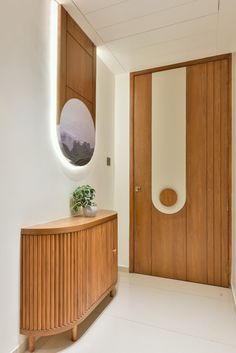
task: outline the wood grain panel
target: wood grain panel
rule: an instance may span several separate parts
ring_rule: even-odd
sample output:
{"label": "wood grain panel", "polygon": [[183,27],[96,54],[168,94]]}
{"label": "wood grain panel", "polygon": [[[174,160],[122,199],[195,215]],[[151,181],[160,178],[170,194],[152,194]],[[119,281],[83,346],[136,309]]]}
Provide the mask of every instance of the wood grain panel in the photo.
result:
{"label": "wood grain panel", "polygon": [[67,101],[73,98],[79,99],[83,102],[85,103],[89,110],[92,116],[93,114],[93,104],[89,101],[71,89],[72,88],[67,87],[66,90],[66,99]]}
{"label": "wood grain panel", "polygon": [[221,214],[221,152],[221,104],[220,100],[221,90],[221,82],[220,80],[221,62],[219,61],[214,64],[214,281],[216,285],[221,285],[221,221],[222,223]]}
{"label": "wood grain panel", "polygon": [[[130,254],[131,268],[138,272],[135,267],[136,262],[135,255],[139,261],[138,267],[142,269],[151,264],[153,275],[178,279],[185,279],[196,282],[228,287],[230,278],[231,190],[231,55],[224,55],[215,57],[203,59],[180,64],[146,70],[131,74],[131,145],[131,189],[130,193],[131,205],[131,247]],[[152,216],[148,215],[150,204],[151,187],[149,183],[149,173],[151,169],[150,157],[151,153],[150,149],[149,118],[150,93],[147,87],[147,77],[154,72],[187,66],[187,203],[181,211],[173,215],[163,214],[152,207]],[[142,176],[145,176],[146,182],[144,189],[144,194],[134,192],[135,185],[141,185]],[[151,224],[152,251],[149,257]],[[136,173],[139,177],[137,183],[135,178]]]}
{"label": "wood grain panel", "polygon": [[229,287],[229,224],[230,198],[229,189],[230,181],[229,179],[231,175],[229,165],[229,160],[231,143],[230,130],[229,128],[230,124],[229,97],[231,93],[230,90],[230,74],[231,72],[230,67],[231,61],[227,60],[221,60],[221,95],[220,99],[221,105],[220,113],[221,111],[221,196],[221,218],[222,220],[221,227],[222,225],[221,234],[221,285],[225,287]]}
{"label": "wood grain panel", "polygon": [[44,224],[40,224],[33,226],[25,227],[21,229],[21,234],[24,235],[28,234],[33,235],[53,234],[69,233],[75,231],[79,231],[90,228],[108,221],[113,220],[117,218],[117,213],[112,211],[106,210],[98,210],[96,217],[70,217],[58,220],[55,220]]}
{"label": "wood grain panel", "polygon": [[60,121],[60,115],[64,105],[68,99],[75,98],[81,99],[86,104],[92,115],[95,122],[96,110],[96,47],[93,43],[66,11],[62,6],[60,6],[59,13],[59,54],[58,77],[58,124]]}
{"label": "wood grain panel", "polygon": [[[70,34],[67,34],[67,86],[69,87],[91,102],[93,97],[92,74],[92,67],[93,65],[92,58],[75,40]],[[77,64],[80,63],[80,65]]]}
{"label": "wood grain panel", "polygon": [[207,177],[206,173],[207,167],[206,124],[206,109],[207,105],[206,78],[207,68],[206,64],[192,66],[187,68],[187,184],[187,273],[187,279],[194,282],[207,283],[207,232],[206,213],[207,209],[206,198],[206,185]]}
{"label": "wood grain panel", "polygon": [[[49,234],[40,234],[39,226],[35,226],[35,233],[25,234],[23,228],[21,239],[21,298],[20,321],[21,333],[29,336],[30,348],[33,352],[35,341],[33,336],[46,336],[65,331],[72,328],[85,319],[98,304],[114,287],[117,281],[117,221],[115,212],[110,212],[111,220],[108,211],[100,213],[99,223],[90,218],[90,222],[95,225],[90,228],[87,218],[83,221],[88,225],[88,229],[82,229],[78,231],[72,231],[72,225],[69,232],[52,234],[49,227]],[[64,220],[60,220],[61,224],[68,223]],[[75,222],[74,227],[78,228]],[[74,336],[77,330],[74,329]],[[103,223],[101,215],[103,213]]]}
{"label": "wood grain panel", "polygon": [[113,269],[112,278],[112,282],[115,283],[117,282],[118,278],[118,273],[116,269],[118,268],[118,245],[117,247],[118,241],[118,236],[117,231],[118,227],[117,220],[116,218],[112,223],[111,235],[112,233],[113,235],[113,242],[112,246],[113,258],[113,263],[112,267]]}
{"label": "wood grain panel", "polygon": [[[230,198],[229,193],[229,161],[230,155],[229,148],[230,144],[229,125],[229,119],[230,115],[229,110],[229,60],[224,59],[204,64],[206,68],[207,73],[202,75],[207,78],[201,81],[201,89],[194,81],[194,70],[195,72],[195,82],[200,77],[199,70],[203,70],[203,64],[188,68],[191,99],[189,105],[190,112],[189,119],[189,137],[193,148],[189,148],[189,162],[188,169],[190,173],[188,177],[189,189],[189,207],[188,220],[190,221],[188,231],[188,251],[190,248],[188,262],[189,279],[194,281],[228,287],[229,283],[229,202]],[[200,92],[204,92],[201,98],[198,97],[196,91],[191,91],[191,85]],[[192,226],[198,218],[199,225],[196,224],[195,232],[194,234]],[[197,118],[202,117],[201,123],[194,125]],[[196,145],[198,139],[199,144],[194,153],[194,145]],[[190,172],[194,165],[197,172]],[[206,183],[206,193],[202,188]],[[202,112],[197,111],[201,106]],[[193,210],[194,204],[197,209]],[[204,262],[206,257],[207,263]],[[200,176],[200,169],[202,172]]]}
{"label": "wood grain panel", "polygon": [[207,66],[207,94],[208,98],[207,109],[207,129],[206,133],[207,143],[207,183],[206,188],[207,208],[206,212],[207,222],[207,231],[208,265],[208,284],[215,284],[214,265],[214,206],[213,208],[214,202],[214,62],[210,62]]}
{"label": "wood grain panel", "polygon": [[94,56],[93,55],[94,44],[92,42],[85,33],[72,18],[72,17],[68,15],[67,18],[67,30],[70,35],[74,37],[77,42],[87,51],[90,56]]}
{"label": "wood grain panel", "polygon": [[175,214],[170,215],[161,213],[152,205],[152,274],[157,276],[182,280],[186,280],[186,205],[182,210]]}
{"label": "wood grain panel", "polygon": [[[70,324],[74,321],[79,319],[84,313],[80,304],[75,313],[71,303],[75,296],[81,298],[83,286],[82,285],[81,267],[82,261],[79,260],[76,268],[74,265],[74,258],[72,255],[72,247],[77,237],[77,246],[76,251],[77,259],[82,259],[82,238],[80,233],[70,234],[33,236],[27,235],[22,235],[22,260],[23,264],[22,271],[22,306],[22,330],[27,330],[35,332],[53,329]],[[78,280],[76,291],[74,289],[74,281],[71,281],[72,276]],[[25,296],[27,292],[30,304],[26,306]],[[25,286],[23,286],[29,277],[29,289]],[[30,266],[25,266],[27,259]],[[29,252],[27,249],[27,244],[29,244]],[[43,254],[39,258],[38,254]]]}
{"label": "wood grain panel", "polygon": [[134,184],[141,187],[141,192],[135,193],[135,237],[134,260],[134,271],[138,273],[151,274],[151,209],[151,143],[150,145],[151,137],[151,74],[135,77],[134,85],[134,114],[135,118],[134,133]]}
{"label": "wood grain panel", "polygon": [[[106,288],[110,287],[115,283],[114,272],[114,260],[113,256],[114,244],[114,238],[113,229],[115,220],[100,226],[94,227],[88,235],[87,240],[87,308],[91,307],[101,295],[105,292]],[[115,249],[117,251],[117,245]]]}

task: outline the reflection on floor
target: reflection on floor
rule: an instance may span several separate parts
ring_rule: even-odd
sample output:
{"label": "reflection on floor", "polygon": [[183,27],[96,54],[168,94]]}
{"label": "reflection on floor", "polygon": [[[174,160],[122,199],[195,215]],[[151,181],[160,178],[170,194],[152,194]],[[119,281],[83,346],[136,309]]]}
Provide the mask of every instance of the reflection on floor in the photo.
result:
{"label": "reflection on floor", "polygon": [[79,328],[79,340],[74,343],[70,342],[70,333],[65,333],[52,337],[40,339],[37,343],[37,353],[54,353],[58,352],[73,353],[188,353],[236,353],[236,314],[231,292],[229,289],[183,282],[147,276],[132,274],[121,272],[119,276],[119,280],[117,296],[113,299],[107,298],[85,322]]}

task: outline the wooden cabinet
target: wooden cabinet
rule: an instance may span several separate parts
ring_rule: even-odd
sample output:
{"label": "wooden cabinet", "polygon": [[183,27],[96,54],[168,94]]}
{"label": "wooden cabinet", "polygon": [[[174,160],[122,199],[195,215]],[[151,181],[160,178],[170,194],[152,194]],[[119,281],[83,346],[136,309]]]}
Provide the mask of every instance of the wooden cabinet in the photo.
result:
{"label": "wooden cabinet", "polygon": [[36,336],[46,336],[72,329],[72,339],[76,339],[77,325],[85,319],[88,315],[102,300],[109,293],[113,296],[117,279],[117,214],[110,211],[99,211],[95,218],[74,217],[45,224],[21,229],[21,298],[20,333],[29,336],[29,350],[34,352]]}
{"label": "wooden cabinet", "polygon": [[[114,241],[116,237],[115,222],[109,222],[108,224],[104,224],[98,227],[93,228],[93,230],[88,234],[87,245],[87,308],[91,307],[104,292],[109,288],[117,281],[117,273],[116,269],[117,263],[117,253],[116,240]],[[113,237],[109,236],[113,233]]]}

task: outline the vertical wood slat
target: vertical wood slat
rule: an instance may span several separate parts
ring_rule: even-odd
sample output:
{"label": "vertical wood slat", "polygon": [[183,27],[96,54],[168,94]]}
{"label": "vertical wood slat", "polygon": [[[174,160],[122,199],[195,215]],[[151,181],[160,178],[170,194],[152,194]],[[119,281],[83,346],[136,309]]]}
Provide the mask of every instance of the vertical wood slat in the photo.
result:
{"label": "vertical wood slat", "polygon": [[30,268],[29,272],[30,272],[29,280],[30,280],[29,284],[30,290],[29,294],[30,308],[30,314],[29,312],[30,320],[30,330],[33,330],[34,328],[34,271],[33,273],[34,264],[33,260],[34,256],[34,239],[32,236],[29,240],[29,245],[30,249],[29,253],[30,261]]}
{"label": "vertical wood slat", "polygon": [[207,211],[206,215],[207,219],[207,236],[208,258],[208,284],[214,284],[214,227],[214,133],[213,135],[214,129],[214,63],[211,62],[207,64],[207,119],[207,158],[207,183],[206,187],[207,207]]}
{"label": "vertical wood slat", "polygon": [[[86,230],[75,232],[51,235],[23,235],[21,241],[22,262],[21,269],[22,282],[21,295],[21,329],[37,333],[60,329],[72,324],[82,318],[90,308],[101,296],[116,280],[117,264],[114,260],[112,251],[117,242],[116,225],[116,221],[111,221],[103,225],[96,226]],[[90,302],[86,303],[85,299],[90,288],[93,291]],[[86,258],[88,256],[95,255],[96,260]],[[89,277],[92,273],[92,281]],[[89,265],[92,260],[92,267]],[[93,288],[89,285],[92,282]]]}
{"label": "vertical wood slat", "polygon": [[70,312],[70,298],[71,300],[70,293],[70,275],[71,271],[70,264],[70,246],[71,234],[68,234],[67,237],[67,286],[66,284],[67,290],[67,301],[66,306],[67,304],[67,321],[68,323],[72,322],[73,320],[71,322]]}
{"label": "vertical wood slat", "polygon": [[67,301],[68,297],[67,278],[67,270],[68,272],[67,263],[67,234],[64,234],[63,237],[63,271],[63,310],[63,323],[65,324],[69,323],[67,321]]}
{"label": "vertical wood slat", "polygon": [[221,254],[222,258],[221,263],[221,285],[225,287],[229,286],[229,208],[230,206],[229,183],[225,182],[229,180],[229,160],[228,156],[230,156],[229,146],[231,146],[229,131],[229,121],[230,113],[229,108],[230,80],[229,76],[230,72],[228,60],[222,60],[221,63],[221,130],[221,188],[222,192],[221,203],[221,220],[222,218],[221,227],[222,225],[221,234]]}
{"label": "vertical wood slat", "polygon": [[79,270],[78,261],[79,261],[78,256],[78,238],[75,233],[75,247],[74,251],[75,255],[75,299],[74,297],[75,302],[75,306],[74,310],[75,312],[75,316],[77,316],[78,306],[78,300],[79,296],[78,291],[78,268]]}
{"label": "vertical wood slat", "polygon": [[60,291],[59,282],[59,275],[60,277],[59,270],[60,266],[59,265],[59,253],[60,249],[59,244],[59,235],[55,235],[55,311],[54,315],[55,319],[55,326],[56,328],[59,327],[59,309],[60,311],[59,300]]}
{"label": "vertical wood slat", "polygon": [[53,236],[50,236],[50,250],[51,254],[50,259],[50,328],[53,328],[55,325],[55,269],[56,271],[55,264],[55,235],[51,235]]}
{"label": "vertical wood slat", "polygon": [[39,236],[38,239],[38,282],[37,286],[38,296],[38,305],[37,303],[38,311],[38,329],[41,330],[42,328],[42,284],[43,280],[42,275],[43,277],[42,270],[42,237]]}
{"label": "vertical wood slat", "polygon": [[187,280],[202,283],[207,283],[207,232],[206,213],[207,209],[206,200],[206,172],[207,168],[206,161],[206,111],[207,103],[206,99],[207,95],[206,88],[206,64],[202,64],[193,66],[187,68],[187,90],[188,94],[187,105],[187,167]]}
{"label": "vertical wood slat", "polygon": [[[229,219],[228,215],[229,187],[228,183],[229,177],[229,157],[230,153],[229,148],[229,100],[229,61],[225,59],[207,63],[207,81],[203,83],[199,90],[204,86],[206,87],[207,112],[201,114],[197,113],[198,121],[200,116],[205,118],[207,124],[206,129],[206,136],[199,132],[197,135],[203,137],[204,141],[198,142],[198,153],[203,147],[206,139],[207,160],[206,167],[207,174],[206,181],[206,195],[207,207],[204,221],[204,214],[201,215],[202,223],[200,229],[193,240],[191,227],[189,227],[188,236],[188,244],[194,251],[189,256],[191,267],[189,272],[194,271],[199,274],[188,279],[205,283],[205,279],[203,280],[201,274],[203,270],[199,268],[199,264],[202,262],[200,253],[205,253],[207,260],[207,283],[222,286],[229,286]],[[204,249],[197,251],[197,244],[204,243],[199,237],[200,233],[205,234],[201,228],[206,221],[207,227],[206,239],[207,237],[206,255]],[[189,148],[191,157],[188,161],[191,171],[191,164],[195,163],[197,156],[191,155],[191,148]],[[198,175],[194,173],[195,174],[188,177],[188,185],[195,183],[194,179]],[[199,65],[187,69],[190,73],[203,65]],[[200,100],[198,105],[206,106],[204,100]],[[198,155],[198,162],[200,164],[204,157]],[[196,91],[193,95],[193,100],[196,104]],[[191,135],[191,143],[196,145],[197,141],[194,142]],[[195,251],[195,263],[191,262],[191,260],[194,256]],[[192,204],[196,203],[196,198],[192,198]],[[200,186],[196,184],[199,196]],[[191,210],[187,215],[191,218]],[[193,108],[195,114],[198,108]],[[200,209],[205,209],[203,203]],[[189,211],[192,206],[190,200]],[[197,82],[193,85],[196,89]],[[197,257],[199,257],[199,263],[197,263]],[[190,122],[193,126],[194,121]],[[193,130],[196,132],[197,127]],[[202,198],[204,201],[204,194]]]}
{"label": "vertical wood slat", "polygon": [[63,324],[63,279],[64,269],[63,262],[64,264],[63,255],[63,234],[60,234],[59,237],[59,242],[60,246],[59,251],[59,261],[60,265],[59,267],[60,271],[59,278],[59,313],[60,311],[59,320],[59,326],[61,327]]}
{"label": "vertical wood slat", "polygon": [[[151,262],[152,234],[151,217],[152,211],[151,188],[151,144],[146,143],[147,141],[151,141],[151,88],[152,78],[151,74],[136,76],[134,80],[135,89],[133,98],[134,102],[133,107],[136,120],[133,133],[134,137],[134,183],[141,186],[142,192],[135,193],[135,225],[134,260],[134,271],[138,273],[147,274],[151,274]],[[142,143],[142,148],[139,148],[141,140],[146,142]]]}
{"label": "vertical wood slat", "polygon": [[[21,327],[26,327],[26,311],[22,309],[26,307],[26,279],[25,275],[26,271],[26,260],[25,256],[21,256],[21,280],[22,278],[21,287],[21,299],[20,318],[20,323]],[[21,253],[24,254],[25,254],[26,250],[26,245],[25,247],[26,240],[25,242],[25,237],[21,237]]]}
{"label": "vertical wood slat", "polygon": [[75,270],[74,265],[74,233],[72,233],[71,236],[71,246],[70,259],[71,263],[70,264],[71,268],[70,277],[70,283],[71,287],[70,291],[71,295],[70,300],[70,318],[71,322],[73,321],[75,317],[74,310],[74,274]]}
{"label": "vertical wood slat", "polygon": [[84,231],[82,234],[81,238],[82,240],[82,250],[81,255],[84,260],[81,265],[81,273],[83,273],[82,284],[84,291],[83,291],[81,296],[82,306],[82,313],[86,312],[88,310],[87,303],[88,283],[88,264],[89,258],[88,260],[87,254],[88,244],[90,240],[91,232],[89,231]]}
{"label": "vertical wood slat", "polygon": [[113,250],[114,250],[113,254],[114,258],[113,271],[113,283],[116,283],[118,279],[118,273],[116,269],[117,269],[118,265],[118,243],[117,245],[118,241],[117,226],[117,219],[112,222],[113,224],[113,228],[112,232],[113,236]]}
{"label": "vertical wood slat", "polygon": [[41,289],[42,297],[42,304],[41,308],[42,312],[42,330],[46,329],[46,315],[45,311],[46,305],[46,300],[45,296],[46,292],[46,285],[45,281],[46,275],[45,263],[46,255],[46,245],[45,240],[46,242],[45,236],[42,236],[42,258],[41,262],[42,268],[41,267],[42,277],[42,291]]}
{"label": "vertical wood slat", "polygon": [[34,330],[37,330],[38,326],[38,250],[37,252],[38,246],[38,237],[33,237],[33,257],[32,261],[33,267],[32,269],[33,273],[33,322]]}
{"label": "vertical wood slat", "polygon": [[30,253],[29,238],[27,237],[25,237],[26,256],[26,276],[25,274],[26,282],[26,327],[29,331],[30,329],[30,290],[30,271],[28,270],[30,267]]}
{"label": "vertical wood slat", "polygon": [[220,79],[221,75],[221,65],[220,61],[214,63],[214,205],[213,203],[214,211],[214,272],[214,279],[215,285],[221,285],[221,220],[221,157],[221,104],[220,100],[221,90],[221,83]]}
{"label": "vertical wood slat", "polygon": [[50,273],[50,267],[51,257],[50,238],[52,236],[48,235],[46,237],[46,289],[45,287],[46,295],[46,329],[50,329],[50,314],[51,309],[50,302],[50,290],[51,292],[50,283],[51,278]]}

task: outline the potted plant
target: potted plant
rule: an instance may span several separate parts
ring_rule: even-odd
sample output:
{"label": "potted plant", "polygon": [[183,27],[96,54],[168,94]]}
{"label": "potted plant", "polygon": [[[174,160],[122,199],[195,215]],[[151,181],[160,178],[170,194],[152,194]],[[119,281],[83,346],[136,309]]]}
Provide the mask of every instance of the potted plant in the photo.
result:
{"label": "potted plant", "polygon": [[95,191],[90,185],[84,185],[76,188],[72,194],[71,203],[71,211],[72,215],[76,216],[81,214],[81,207],[83,210],[84,216],[87,217],[92,217],[96,216],[97,208],[97,207],[93,200],[94,200],[96,192]]}

